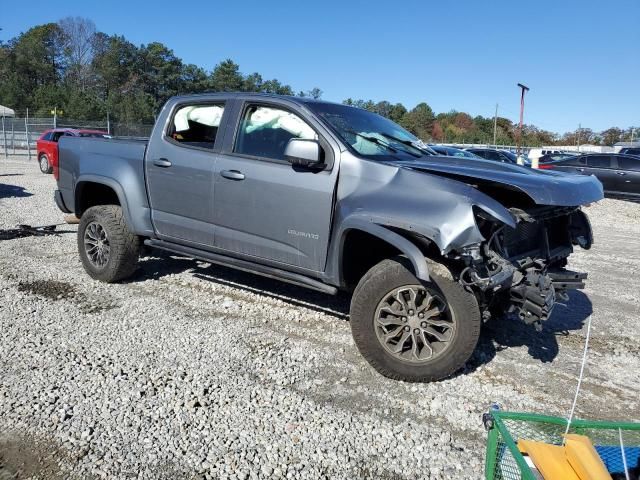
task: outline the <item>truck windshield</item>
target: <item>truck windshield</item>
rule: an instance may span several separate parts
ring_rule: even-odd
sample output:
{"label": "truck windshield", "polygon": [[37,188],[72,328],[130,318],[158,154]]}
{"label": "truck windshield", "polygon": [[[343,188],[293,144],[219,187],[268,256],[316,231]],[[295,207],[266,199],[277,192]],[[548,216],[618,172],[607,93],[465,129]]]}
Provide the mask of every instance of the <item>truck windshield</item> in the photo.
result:
{"label": "truck windshield", "polygon": [[416,137],[392,121],[374,113],[359,108],[343,105],[318,102],[309,102],[308,107],[328,123],[341,139],[360,155],[380,160],[413,158],[430,154],[429,147]]}

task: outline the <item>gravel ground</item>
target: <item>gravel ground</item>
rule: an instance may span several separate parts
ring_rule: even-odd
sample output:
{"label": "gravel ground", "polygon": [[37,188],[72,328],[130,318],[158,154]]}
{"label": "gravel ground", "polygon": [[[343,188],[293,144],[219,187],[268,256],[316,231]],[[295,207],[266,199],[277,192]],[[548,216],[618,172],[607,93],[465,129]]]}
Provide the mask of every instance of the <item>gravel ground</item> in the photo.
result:
{"label": "gravel ground", "polygon": [[[507,409],[567,415],[575,388],[588,316],[592,314],[592,342],[577,417],[640,420],[640,292],[638,240],[640,236],[640,205],[607,199],[588,209],[597,240],[592,250],[575,252],[570,267],[591,273],[586,291],[573,293],[567,307],[559,305],[541,333],[508,319],[485,326],[479,347],[463,373],[434,384],[409,384],[385,379],[374,372],[358,354],[349,333],[347,297],[333,297],[176,256],[146,256],[137,275],[127,284],[107,285],[91,280],[83,271],[76,250],[75,226],[62,226],[62,235],[0,240],[0,478],[380,478],[384,479],[443,478],[482,478],[485,437],[480,415],[495,401]],[[63,220],[52,199],[55,183],[51,175],[41,175],[35,163],[15,158],[0,161],[0,228],[58,223]]]}

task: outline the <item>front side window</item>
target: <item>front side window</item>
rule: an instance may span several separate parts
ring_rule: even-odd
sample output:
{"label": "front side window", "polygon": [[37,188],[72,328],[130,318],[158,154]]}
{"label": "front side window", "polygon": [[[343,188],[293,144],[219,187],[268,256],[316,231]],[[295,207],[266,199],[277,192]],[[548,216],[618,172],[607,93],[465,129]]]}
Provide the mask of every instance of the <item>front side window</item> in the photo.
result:
{"label": "front side window", "polygon": [[500,152],[503,157],[503,161],[506,163],[517,163],[517,155],[511,152],[507,151],[504,151]]}
{"label": "front side window", "polygon": [[475,153],[483,158],[487,159],[488,160],[499,161],[503,161],[503,160],[499,153],[494,151],[486,150],[479,150],[475,152]]}
{"label": "front side window", "polygon": [[618,156],[617,159],[619,168],[623,170],[628,170],[640,172],[640,158],[637,159],[633,158]]}
{"label": "front side window", "polygon": [[247,108],[242,120],[236,141],[235,152],[245,155],[280,160],[285,160],[284,153],[289,140],[293,138],[313,140],[319,139],[316,133],[303,119],[293,113],[283,109],[268,106],[252,105]]}
{"label": "front side window", "polygon": [[217,105],[186,105],[179,107],[174,116],[166,136],[179,143],[190,146],[209,149],[213,149],[224,110],[224,105],[215,104]]}
{"label": "front side window", "polygon": [[609,156],[599,155],[587,156],[587,166],[595,168],[611,168],[611,159]]}

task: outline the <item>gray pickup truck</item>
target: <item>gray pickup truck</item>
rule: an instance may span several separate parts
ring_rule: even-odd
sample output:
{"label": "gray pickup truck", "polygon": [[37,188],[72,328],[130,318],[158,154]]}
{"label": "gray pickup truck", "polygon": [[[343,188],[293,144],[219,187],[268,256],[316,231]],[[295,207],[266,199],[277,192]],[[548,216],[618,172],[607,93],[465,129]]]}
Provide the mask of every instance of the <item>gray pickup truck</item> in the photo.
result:
{"label": "gray pickup truck", "polygon": [[602,199],[602,185],[593,177],[570,175],[476,159],[433,156],[426,145],[392,121],[358,108],[316,100],[261,94],[226,93],[181,96],[170,99],[162,110],[149,140],[64,137],[59,145],[58,188],[54,198],[60,210],[79,216],[78,249],[85,271],[94,279],[114,283],[134,274],[142,245],[282,280],[330,294],[343,290],[351,293],[350,322],[356,345],[368,362],[384,376],[411,381],[432,381],[449,376],[465,364],[476,346],[482,321],[509,311],[537,327],[550,316],[557,297],[567,301],[566,290],[583,287],[586,275],[564,269],[575,245],[589,249],[593,235],[582,206]]}

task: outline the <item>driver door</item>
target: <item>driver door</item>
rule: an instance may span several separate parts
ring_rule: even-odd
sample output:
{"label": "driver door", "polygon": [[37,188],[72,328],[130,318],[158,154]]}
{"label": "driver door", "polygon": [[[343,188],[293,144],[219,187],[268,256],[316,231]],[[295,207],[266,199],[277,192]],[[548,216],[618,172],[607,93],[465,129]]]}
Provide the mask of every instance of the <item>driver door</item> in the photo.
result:
{"label": "driver door", "polygon": [[294,166],[284,158],[284,151],[290,138],[318,139],[325,156],[325,164],[330,165],[327,161],[333,154],[330,144],[323,140],[318,130],[298,114],[278,104],[246,102],[241,110],[235,137],[230,151],[220,156],[216,166],[214,196],[216,233],[215,244],[220,249],[254,259],[280,263],[314,271],[322,271],[326,260],[337,168],[309,169]]}

